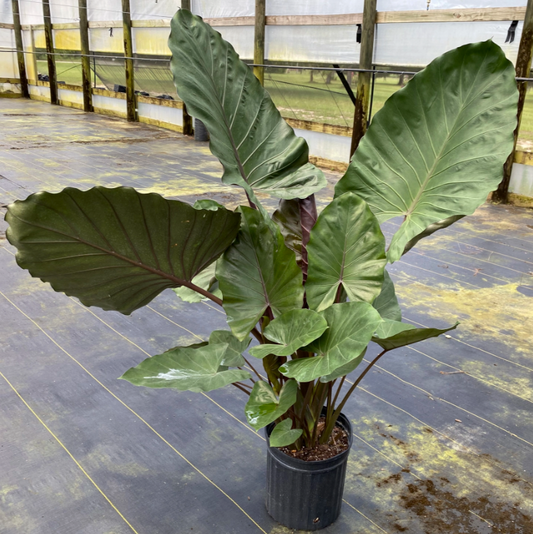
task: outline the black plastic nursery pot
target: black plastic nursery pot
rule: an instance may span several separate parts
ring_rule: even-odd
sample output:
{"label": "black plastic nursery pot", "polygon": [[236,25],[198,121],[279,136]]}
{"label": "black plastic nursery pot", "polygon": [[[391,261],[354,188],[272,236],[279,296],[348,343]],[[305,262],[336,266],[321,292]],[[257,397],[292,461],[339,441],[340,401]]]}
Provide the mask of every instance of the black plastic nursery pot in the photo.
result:
{"label": "black plastic nursery pot", "polygon": [[345,480],[347,462],[353,440],[351,423],[342,413],[337,420],[337,425],[342,427],[348,435],[349,446],[347,450],[336,456],[325,460],[308,462],[288,456],[276,448],[270,447],[269,436],[275,424],[268,425],[265,432],[267,443],[267,487],[266,506],[268,514],[276,521],[292,529],[315,531],[326,527],[334,522],[340,514]]}
{"label": "black plastic nursery pot", "polygon": [[209,133],[206,127],[203,122],[196,118],[194,120],[194,137],[195,141],[202,142],[209,141]]}

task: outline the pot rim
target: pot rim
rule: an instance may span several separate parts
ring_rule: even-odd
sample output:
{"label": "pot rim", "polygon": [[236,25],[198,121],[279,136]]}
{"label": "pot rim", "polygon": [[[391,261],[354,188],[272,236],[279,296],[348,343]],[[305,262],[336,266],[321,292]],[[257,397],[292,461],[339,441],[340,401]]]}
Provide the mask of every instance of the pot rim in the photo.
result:
{"label": "pot rim", "polygon": [[305,467],[310,471],[316,471],[324,469],[329,469],[338,463],[342,463],[349,454],[352,448],[353,440],[352,426],[350,421],[342,412],[335,423],[341,426],[347,434],[348,440],[348,448],[335,456],[322,460],[308,461],[293,457],[286,454],[279,450],[279,448],[270,446],[269,437],[276,423],[271,423],[265,427],[265,436],[267,444],[267,453],[272,455],[279,461],[294,469],[300,470]]}

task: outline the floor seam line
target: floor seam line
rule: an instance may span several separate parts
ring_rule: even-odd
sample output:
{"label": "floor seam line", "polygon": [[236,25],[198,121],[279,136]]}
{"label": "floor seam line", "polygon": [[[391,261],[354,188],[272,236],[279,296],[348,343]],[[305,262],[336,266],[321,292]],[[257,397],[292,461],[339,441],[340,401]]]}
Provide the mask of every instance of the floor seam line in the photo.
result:
{"label": "floor seam line", "polygon": [[135,534],[139,534],[135,529],[96,483],[80,463],[63,443],[46,424],[26,401],[18,391],[0,370],[0,375],[23,403],[39,422],[51,435],[64,450],[85,476],[89,480],[108,503]]}

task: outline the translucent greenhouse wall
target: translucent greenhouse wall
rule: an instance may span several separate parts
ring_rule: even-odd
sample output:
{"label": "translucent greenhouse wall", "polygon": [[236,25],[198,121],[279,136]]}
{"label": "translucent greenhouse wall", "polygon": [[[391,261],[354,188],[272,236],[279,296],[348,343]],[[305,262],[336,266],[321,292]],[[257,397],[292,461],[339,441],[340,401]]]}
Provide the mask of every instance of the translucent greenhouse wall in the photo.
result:
{"label": "translucent greenhouse wall", "polygon": [[[378,0],[373,63],[378,67],[396,70],[422,68],[437,56],[462,44],[491,39],[501,46],[509,59],[515,63],[522,29],[522,21],[526,0],[492,0],[470,1],[432,0],[427,11],[427,0]],[[356,66],[359,61],[360,45],[357,41],[357,30],[362,18],[364,0],[266,0],[265,62],[304,65],[309,64]],[[136,90],[151,96],[138,96],[137,108],[139,120],[180,131],[183,125],[183,110],[172,82],[167,60],[170,54],[167,44],[170,20],[180,5],[180,0],[130,0]],[[122,117],[126,116],[125,94],[114,90],[125,85],[122,0],[87,0],[94,111]],[[284,106],[284,89],[291,85],[278,77],[267,85],[288,121],[309,144],[311,155],[319,162],[345,165],[348,161],[353,110],[350,101],[341,86],[337,89],[324,85],[343,117],[335,122],[325,113],[299,117],[291,105]],[[61,105],[82,108],[79,18],[78,0],[50,0],[56,63],[59,81],[58,92]],[[243,59],[251,61],[253,57],[255,0],[191,0],[192,11],[202,16],[232,44]],[[19,0],[27,76],[31,98],[50,100],[49,84],[40,78],[47,74],[46,47],[43,26],[42,0]],[[12,96],[20,92],[11,6],[12,0],[0,0],[0,94]],[[510,191],[533,197],[533,158],[520,156],[514,166]],[[488,8],[499,8],[499,20],[462,21],[463,14]],[[441,10],[454,10],[454,17],[436,22],[420,22]],[[513,42],[505,42],[513,19],[518,20]],[[524,138],[522,149],[533,150],[533,131]],[[155,100],[154,96],[168,98],[165,102]]]}

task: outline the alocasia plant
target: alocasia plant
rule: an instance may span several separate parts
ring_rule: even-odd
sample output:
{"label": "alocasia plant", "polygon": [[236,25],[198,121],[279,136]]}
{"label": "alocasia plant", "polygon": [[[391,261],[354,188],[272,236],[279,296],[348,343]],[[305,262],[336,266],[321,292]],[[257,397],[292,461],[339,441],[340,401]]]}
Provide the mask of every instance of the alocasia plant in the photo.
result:
{"label": "alocasia plant", "polygon": [[[327,441],[345,401],[374,363],[390,350],[437,336],[451,329],[418,328],[403,322],[392,280],[385,269],[387,263],[396,261],[421,239],[473,212],[500,182],[503,163],[513,147],[517,97],[513,66],[492,41],[462,46],[439,57],[390,98],[374,118],[344,177],[337,184],[333,201],[317,216],[314,196],[326,183],[322,172],[308,162],[308,148],[281,117],[268,94],[230,45],[200,18],[182,9],[172,20],[169,45],[173,55],[171,66],[177,90],[190,112],[204,122],[211,135],[210,149],[224,167],[222,182],[244,188],[250,205],[231,211],[213,201],[198,201],[194,206],[126,188],[80,190],[68,188],[57,194],[37,193],[8,207],[8,240],[17,247],[17,263],[65,294],[78,297],[83,304],[128,314],[148,303],[164,289],[173,288],[184,301],[210,299],[225,309],[230,330],[213,332],[208,341],[187,347],[177,347],[143,361],[121,377],[139,386],[204,392],[232,384],[249,397],[244,413],[255,430],[277,422],[271,436],[271,446],[311,447]],[[382,350],[348,390],[343,379],[361,363],[370,343],[378,344]],[[387,249],[379,224],[398,215],[404,219]],[[258,192],[280,198],[280,208],[271,216],[258,200]],[[324,406],[326,418],[323,434],[315,431]],[[245,357],[252,335],[257,341]]]}

